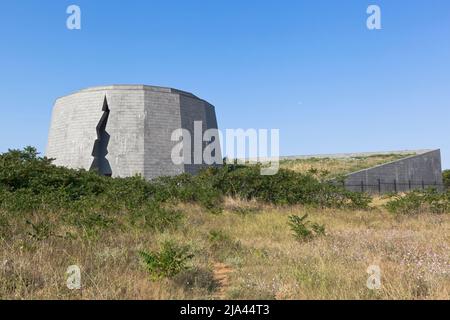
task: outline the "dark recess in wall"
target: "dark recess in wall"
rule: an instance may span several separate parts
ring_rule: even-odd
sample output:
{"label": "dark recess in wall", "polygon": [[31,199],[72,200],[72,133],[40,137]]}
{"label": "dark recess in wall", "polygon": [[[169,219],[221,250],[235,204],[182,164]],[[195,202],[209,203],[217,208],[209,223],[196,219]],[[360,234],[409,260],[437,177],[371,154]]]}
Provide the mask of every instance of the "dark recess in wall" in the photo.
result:
{"label": "dark recess in wall", "polygon": [[96,128],[97,134],[97,139],[95,140],[92,155],[94,159],[91,165],[90,170],[97,171],[101,174],[107,176],[112,176],[112,170],[110,166],[109,161],[105,158],[108,153],[107,147],[110,139],[110,135],[106,131],[106,127],[108,120],[110,111],[108,105],[107,100],[105,95],[102,110],[103,114]]}

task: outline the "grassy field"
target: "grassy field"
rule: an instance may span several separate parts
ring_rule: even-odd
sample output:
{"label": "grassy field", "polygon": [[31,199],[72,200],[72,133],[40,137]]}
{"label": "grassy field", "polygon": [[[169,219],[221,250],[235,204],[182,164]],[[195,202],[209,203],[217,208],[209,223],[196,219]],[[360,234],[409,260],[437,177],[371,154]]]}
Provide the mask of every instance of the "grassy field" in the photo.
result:
{"label": "grassy field", "polygon": [[[48,238],[40,240],[25,235],[1,240],[0,254],[3,260],[0,284],[0,297],[10,299],[207,299],[221,298],[242,299],[450,299],[449,263],[450,259],[450,220],[448,215],[425,214],[412,217],[396,217],[382,210],[363,211],[325,210],[309,209],[299,206],[281,208],[227,199],[224,213],[213,215],[194,205],[181,205],[185,213],[183,224],[178,228],[159,233],[140,230],[109,230],[85,239],[65,239],[57,236],[65,231],[63,226],[54,228]],[[190,269],[171,279],[151,281],[137,254],[140,250],[158,249],[160,244],[168,239],[187,245],[195,257],[189,262]],[[307,213],[310,220],[326,225],[326,235],[304,243],[295,240],[287,223],[289,215]],[[65,272],[68,266],[78,264],[82,271],[82,290],[67,290]],[[371,265],[378,265],[381,269],[381,290],[369,290],[366,286],[368,275],[365,270]],[[53,222],[58,226],[58,218],[56,214],[35,219]],[[28,228],[18,217],[16,228]]]}
{"label": "grassy field", "polygon": [[[73,208],[52,209],[50,199],[38,203],[32,202],[31,209],[24,210],[22,206],[33,196],[19,188],[0,202],[0,298],[5,299],[450,299],[450,218],[448,212],[439,214],[424,210],[414,214],[396,214],[388,212],[383,205],[390,199],[375,198],[367,209],[344,207],[323,207],[298,204],[278,205],[226,195],[221,204],[222,210],[217,212],[194,201],[163,202],[159,204],[165,211],[150,206],[138,214],[125,206],[106,210],[107,205],[97,206],[104,200],[100,195],[91,202],[85,200]],[[168,241],[187,250],[185,262],[178,273],[168,277],[155,278],[142,258],[142,252],[165,252],[161,250]],[[325,233],[299,242],[289,224],[289,216],[308,214],[308,221],[325,226]],[[81,268],[81,290],[69,290],[66,285],[66,269],[73,264]],[[32,179],[32,166],[27,164],[19,170],[13,181],[41,181],[46,169],[38,161],[39,175]],[[374,290],[365,286],[369,277],[367,267],[377,265],[381,272],[381,288]],[[71,181],[71,188],[80,194],[73,173],[63,171],[54,177]],[[112,195],[125,194],[126,190],[138,190],[142,183],[132,180],[120,182],[120,187],[128,183],[128,189],[120,189]],[[173,270],[178,267],[165,254],[158,257],[164,264],[162,270]],[[0,175],[0,181],[10,181],[11,174]],[[98,186],[92,182],[95,177],[86,176],[95,190]],[[58,179],[51,177],[52,185]],[[128,195],[126,201],[134,201]]]}

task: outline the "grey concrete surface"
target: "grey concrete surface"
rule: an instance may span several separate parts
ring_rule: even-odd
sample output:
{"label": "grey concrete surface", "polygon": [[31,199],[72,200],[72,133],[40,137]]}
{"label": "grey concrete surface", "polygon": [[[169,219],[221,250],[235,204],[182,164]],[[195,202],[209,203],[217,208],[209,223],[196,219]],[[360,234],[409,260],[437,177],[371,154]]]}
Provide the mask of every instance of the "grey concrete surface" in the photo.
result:
{"label": "grey concrete surface", "polygon": [[440,150],[432,150],[430,151],[425,151],[416,155],[408,157],[349,174],[345,178],[345,187],[350,190],[355,191],[362,191],[372,193],[405,192],[416,189],[421,189],[433,187],[439,190],[443,190],[443,186],[441,160],[441,154]]}

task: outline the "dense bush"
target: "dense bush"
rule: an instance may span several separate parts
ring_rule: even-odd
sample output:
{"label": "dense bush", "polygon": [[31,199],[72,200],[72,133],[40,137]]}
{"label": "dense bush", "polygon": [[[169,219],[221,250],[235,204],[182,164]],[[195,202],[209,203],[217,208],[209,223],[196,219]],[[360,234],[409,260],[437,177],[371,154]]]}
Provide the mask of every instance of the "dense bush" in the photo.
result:
{"label": "dense bush", "polygon": [[444,186],[448,189],[450,189],[450,170],[445,170],[443,173],[443,178]]}
{"label": "dense bush", "polygon": [[[371,199],[366,195],[347,191],[338,186],[320,181],[311,174],[303,174],[281,169],[278,174],[271,176],[261,176],[259,166],[246,166],[228,165],[206,169],[196,176],[185,174],[173,177],[162,177],[149,182],[141,177],[113,178],[102,177],[96,173],[83,170],[73,170],[53,165],[51,159],[40,157],[35,148],[27,147],[23,151],[13,150],[0,155],[0,207],[9,211],[68,210],[79,212],[93,211],[113,213],[132,212],[135,217],[145,217],[148,223],[151,216],[160,221],[162,210],[161,205],[176,202],[195,202],[214,212],[220,211],[223,196],[227,195],[246,199],[252,199],[275,204],[301,204],[325,207],[349,207],[366,208]],[[172,210],[169,214],[174,215]]]}
{"label": "dense bush", "polygon": [[106,181],[107,180],[95,173],[82,170],[73,170],[53,165],[50,159],[43,157],[39,157],[35,148],[27,147],[23,151],[13,150],[0,155],[0,186],[7,191],[27,190],[34,194],[42,194],[56,191],[62,195],[66,195],[69,200],[77,200],[87,195],[97,195],[105,191]]}
{"label": "dense bush", "polygon": [[370,202],[370,197],[364,194],[351,192],[331,183],[321,182],[310,174],[303,174],[288,170],[280,169],[276,175],[266,176],[260,175],[260,166],[242,166],[229,165],[219,168],[210,168],[204,171],[198,178],[202,179],[206,176],[211,181],[214,189],[219,190],[223,194],[248,200],[253,199],[274,204],[298,204],[311,205],[323,207],[349,207],[366,208]]}
{"label": "dense bush", "polygon": [[450,191],[443,193],[439,192],[434,189],[430,189],[425,191],[414,191],[404,195],[394,195],[391,200],[388,201],[385,206],[390,212],[398,214],[407,214],[411,215],[424,212],[439,213],[450,213]]}
{"label": "dense bush", "polygon": [[[44,157],[40,157],[34,148],[28,147],[22,151],[12,150],[0,155],[0,210],[11,213],[32,213],[38,211],[42,214],[49,212],[60,212],[59,217],[66,224],[78,228],[84,234],[91,236],[95,235],[101,230],[117,226],[116,222],[121,217],[132,225],[136,225],[153,230],[162,230],[168,227],[177,227],[182,217],[181,213],[170,208],[161,202],[169,199],[168,191],[162,189],[140,177],[120,178],[113,179],[101,176],[96,173],[83,170],[73,170],[53,165],[51,160]],[[160,200],[154,200],[158,193]]]}
{"label": "dense bush", "polygon": [[[198,204],[213,213],[221,212],[224,195],[280,205],[291,204],[300,204],[323,207],[344,207],[367,208],[370,198],[366,195],[347,191],[338,186],[320,181],[312,173],[302,174],[282,169],[274,176],[261,176],[259,166],[238,166],[233,164],[206,169],[196,176],[184,174],[173,177],[163,177],[150,181],[138,176],[126,178],[109,178],[84,170],[74,170],[53,165],[51,159],[40,157],[35,148],[28,147],[23,150],[12,150],[0,155],[0,212],[2,216],[0,227],[0,237],[10,234],[11,222],[10,217],[16,217],[24,224],[29,221],[23,228],[33,239],[44,240],[50,237],[97,237],[102,231],[131,226],[156,231],[179,227],[184,215],[172,206],[180,202],[189,202]],[[46,225],[46,213],[55,218],[54,226]],[[57,234],[53,229],[61,229],[62,234]],[[30,217],[38,218],[32,221]]]}
{"label": "dense bush", "polygon": [[220,191],[214,186],[213,181],[208,173],[205,172],[196,176],[193,176],[189,174],[183,174],[172,177],[161,177],[149,183],[153,188],[154,192],[153,197],[156,201],[166,201],[170,200],[174,201],[189,202],[197,203],[201,205],[212,212],[217,212],[221,210],[222,195]]}

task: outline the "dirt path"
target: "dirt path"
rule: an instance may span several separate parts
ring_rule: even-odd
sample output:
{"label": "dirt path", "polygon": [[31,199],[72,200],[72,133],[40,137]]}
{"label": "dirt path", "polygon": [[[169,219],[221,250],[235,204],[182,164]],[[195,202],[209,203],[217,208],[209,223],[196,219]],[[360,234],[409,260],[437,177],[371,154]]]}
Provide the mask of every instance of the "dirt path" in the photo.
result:
{"label": "dirt path", "polygon": [[225,299],[226,295],[226,292],[229,286],[229,274],[233,271],[232,268],[225,264],[221,263],[216,263],[214,266],[214,278],[217,282],[219,285],[217,292],[214,298],[217,299]]}

